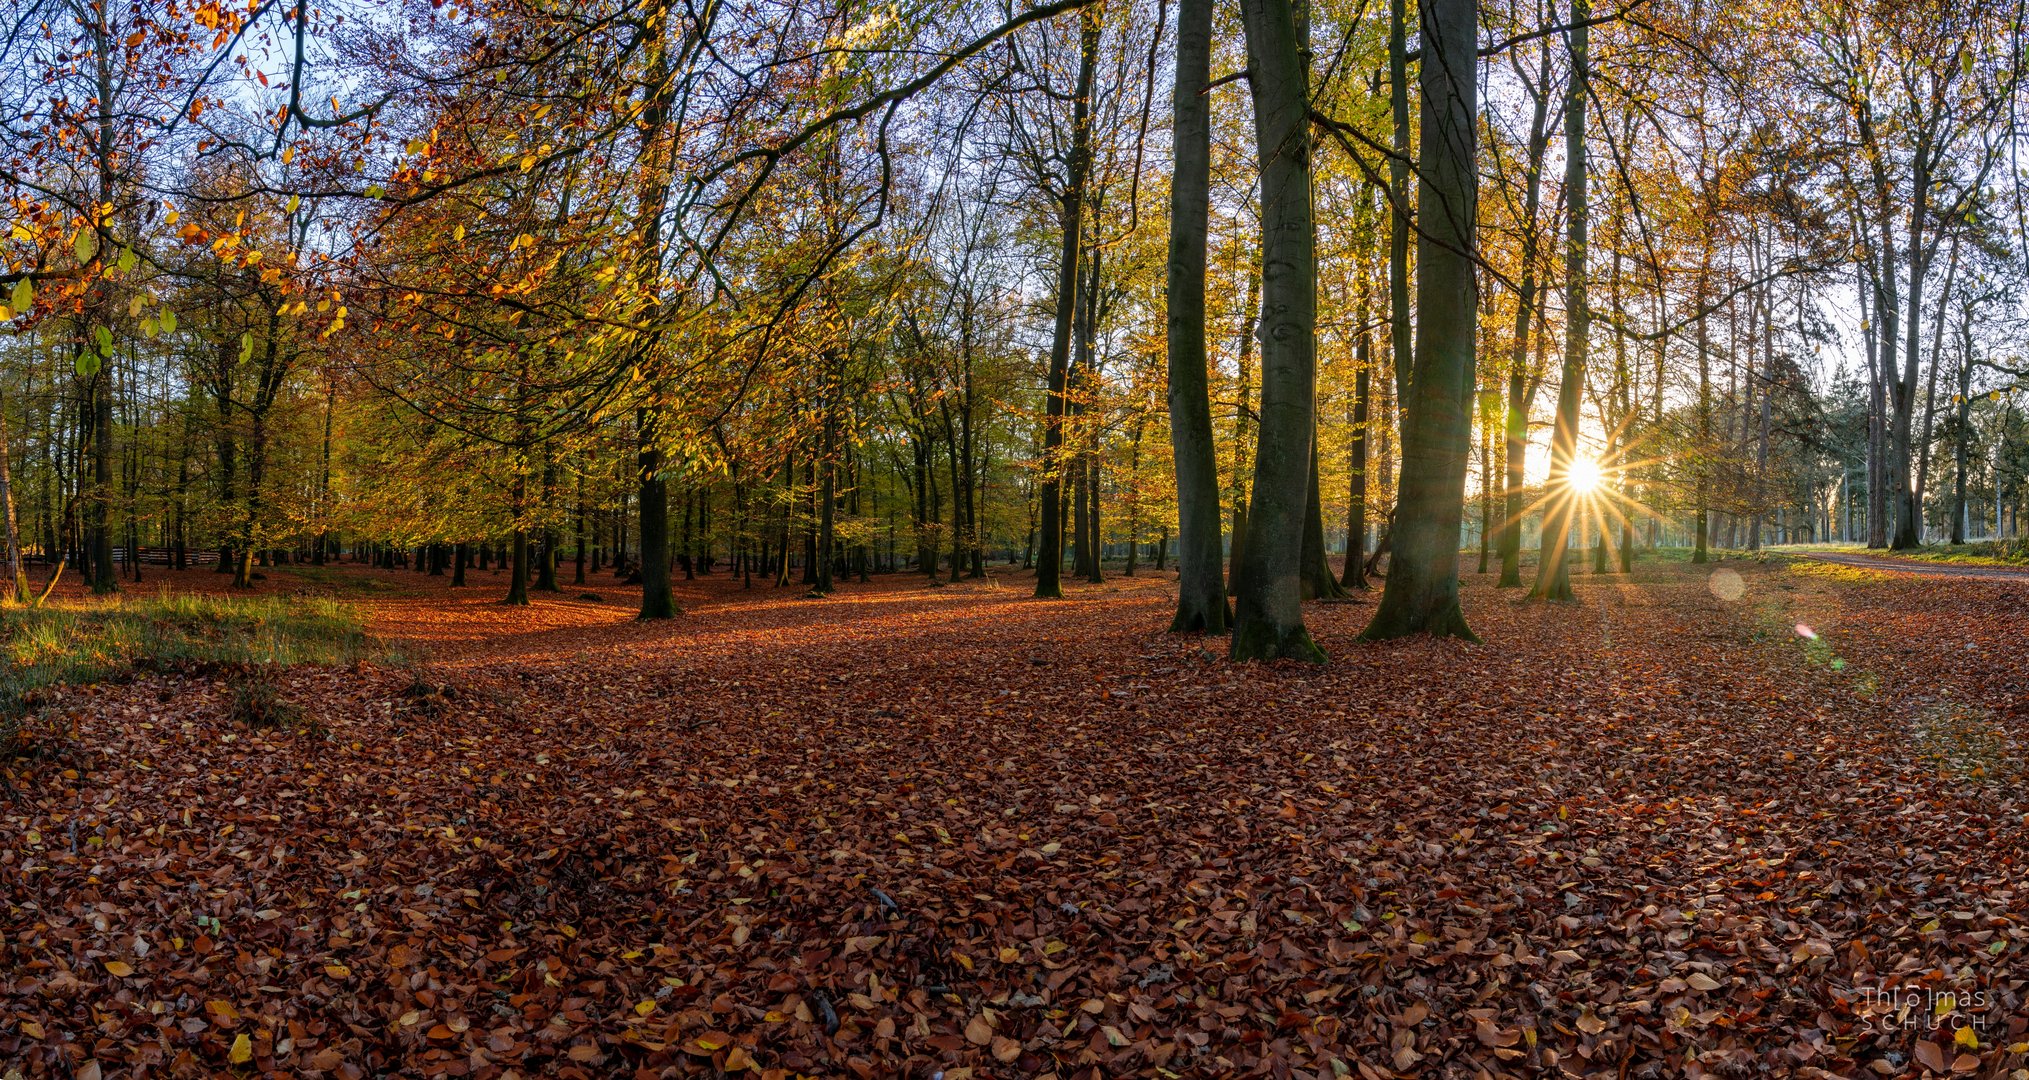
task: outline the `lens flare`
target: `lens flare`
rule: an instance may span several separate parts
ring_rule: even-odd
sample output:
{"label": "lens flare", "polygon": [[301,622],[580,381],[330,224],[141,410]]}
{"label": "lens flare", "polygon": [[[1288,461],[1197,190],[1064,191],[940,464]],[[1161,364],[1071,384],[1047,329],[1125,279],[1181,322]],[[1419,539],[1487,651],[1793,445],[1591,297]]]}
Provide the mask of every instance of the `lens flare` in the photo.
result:
{"label": "lens flare", "polygon": [[1579,495],[1587,495],[1597,491],[1602,484],[1603,476],[1600,464],[1590,457],[1580,456],[1572,460],[1567,473],[1567,482],[1571,491]]}

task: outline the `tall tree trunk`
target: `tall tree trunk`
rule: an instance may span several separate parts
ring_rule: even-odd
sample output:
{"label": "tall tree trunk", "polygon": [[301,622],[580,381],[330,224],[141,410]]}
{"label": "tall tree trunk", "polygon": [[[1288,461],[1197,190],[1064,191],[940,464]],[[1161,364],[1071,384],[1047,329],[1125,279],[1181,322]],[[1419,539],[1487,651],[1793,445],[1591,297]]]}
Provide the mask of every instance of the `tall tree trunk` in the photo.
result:
{"label": "tall tree trunk", "polygon": [[330,538],[328,523],[331,512],[331,462],[333,446],[333,422],[335,406],[335,384],[331,382],[327,370],[325,403],[321,450],[321,463],[318,490],[318,531],[316,537],[316,549],[313,555],[313,565],[323,566],[326,561]]}
{"label": "tall tree trunk", "polygon": [[1080,64],[1074,95],[1072,145],[1061,209],[1062,240],[1058,271],[1055,322],[1052,340],[1045,412],[1040,536],[1037,548],[1037,581],[1035,597],[1060,599],[1063,556],[1062,487],[1066,464],[1063,450],[1068,379],[1080,282],[1079,266],[1083,234],[1083,213],[1091,156],[1090,110],[1101,28],[1097,10],[1089,6],[1081,11]]}
{"label": "tall tree trunk", "polygon": [[1480,513],[1479,546],[1477,573],[1483,575],[1488,572],[1491,543],[1494,525],[1492,515],[1496,497],[1493,485],[1495,476],[1494,443],[1494,426],[1489,417],[1503,414],[1498,386],[1482,392],[1479,396],[1481,415],[1477,428],[1479,443],[1481,490],[1478,499]]}
{"label": "tall tree trunk", "polygon": [[[1971,374],[1974,364],[1971,324],[1972,312],[1968,304],[1961,327],[1961,360],[1959,365],[1954,438],[1954,471],[1951,534],[1951,544],[1966,544],[1968,528],[1967,479],[1971,430]],[[1999,503],[1999,476],[1997,470],[1995,489],[1997,507]],[[4,435],[0,435],[0,453],[4,453]]]}
{"label": "tall tree trunk", "polygon": [[12,484],[11,451],[7,433],[4,395],[0,395],[0,524],[4,524],[4,536],[7,580],[0,584],[0,601],[27,602],[31,597],[23,563]]}
{"label": "tall tree trunk", "polygon": [[[651,91],[647,96],[638,126],[643,167],[637,199],[639,246],[633,258],[633,275],[648,299],[644,319],[652,325],[661,319],[663,236],[662,215],[673,171],[674,148],[664,144],[675,87],[665,46],[668,4],[651,2],[647,7],[646,32]],[[657,335],[650,335],[634,359],[645,368],[642,379],[650,391],[650,400],[637,408],[637,490],[640,502],[639,519],[642,597],[638,618],[646,620],[673,618],[677,611],[671,586],[668,498],[660,431],[662,402],[655,397],[661,374],[655,355]]]}
{"label": "tall tree trunk", "polygon": [[663,473],[663,457],[659,442],[659,408],[645,405],[636,412],[639,440],[637,458],[637,483],[639,499],[640,572],[643,594],[638,618],[646,620],[673,618],[677,612],[672,589],[667,485]]}
{"label": "tall tree trunk", "polygon": [[263,513],[264,479],[267,451],[267,432],[265,408],[254,408],[246,448],[247,478],[244,504],[239,511],[234,589],[252,589],[253,566],[262,538],[259,534],[260,519]]}
{"label": "tall tree trunk", "polygon": [[509,591],[501,603],[512,606],[528,606],[530,602],[528,592],[530,578],[529,557],[529,534],[523,522],[526,512],[526,479],[523,473],[525,462],[517,462],[515,479],[512,490],[512,502],[514,525],[511,536]]}
{"label": "tall tree trunk", "polygon": [[1767,476],[1772,430],[1774,338],[1773,322],[1775,297],[1772,284],[1764,286],[1762,304],[1762,321],[1763,343],[1759,379],[1750,378],[1750,388],[1759,383],[1760,397],[1757,428],[1757,444],[1753,485],[1753,505],[1748,541],[1749,550],[1758,551],[1762,549],[1767,499]]}
{"label": "tall tree trunk", "polygon": [[785,587],[791,584],[792,577],[788,555],[793,526],[795,470],[792,456],[785,454],[781,472],[781,518],[778,536],[779,555],[776,566],[775,587]]}
{"label": "tall tree trunk", "polygon": [[582,585],[586,584],[587,564],[587,526],[584,472],[580,469],[576,476],[576,493],[574,523],[574,559],[575,563],[573,584]]}
{"label": "tall tree trunk", "polygon": [[[556,472],[555,462],[546,458],[542,475],[542,493],[546,522],[540,532],[541,551],[537,564],[536,588],[540,591],[561,592],[557,576],[557,563],[558,531],[546,519],[555,502]],[[436,565],[438,558],[433,544],[433,573],[441,574],[441,567]]]}
{"label": "tall tree trunk", "polygon": [[1348,532],[1346,559],[1340,580],[1341,586],[1348,589],[1369,587],[1364,565],[1367,522],[1368,459],[1367,436],[1372,395],[1371,372],[1373,359],[1369,277],[1362,273],[1358,289],[1355,393],[1350,438]]}
{"label": "tall tree trunk", "polygon": [[1412,354],[1411,287],[1409,276],[1410,233],[1413,213],[1410,184],[1411,120],[1407,49],[1407,0],[1391,0],[1389,48],[1391,127],[1391,155],[1389,161],[1389,201],[1391,205],[1389,243],[1390,348],[1396,403],[1405,409],[1410,399],[1410,380],[1415,361]]}
{"label": "tall tree trunk", "polygon": [[1205,313],[1210,156],[1210,64],[1213,0],[1179,0],[1172,138],[1175,161],[1171,185],[1167,307],[1168,401],[1177,491],[1179,598],[1170,631],[1217,634],[1227,629],[1229,615],[1222,561],[1221,514],[1209,392]]}
{"label": "tall tree trunk", "polygon": [[92,495],[88,505],[88,531],[90,548],[88,580],[92,593],[102,595],[117,592],[119,588],[112,550],[111,506],[113,494],[111,443],[113,427],[110,356],[103,367],[88,382],[94,413],[91,447]]}
{"label": "tall tree trunk", "polygon": [[1325,546],[1316,430],[1314,425],[1309,470],[1309,492],[1306,503],[1300,560],[1300,597],[1305,600],[1343,600],[1350,597],[1331,571]]}
{"label": "tall tree trunk", "polygon": [[1531,378],[1528,361],[1532,322],[1541,326],[1537,313],[1539,257],[1537,224],[1541,200],[1541,183],[1550,135],[1550,105],[1551,53],[1547,47],[1542,50],[1526,161],[1521,242],[1522,263],[1510,355],[1504,428],[1505,496],[1498,548],[1502,570],[1496,588],[1519,588],[1522,584],[1519,565],[1523,521],[1528,509],[1525,496],[1528,424],[1538,380]]}
{"label": "tall tree trunk", "polygon": [[[1091,408],[1097,377],[1094,349],[1098,319],[1101,251],[1094,249],[1082,260],[1080,272],[1082,278],[1074,334],[1074,352],[1070,380],[1074,395],[1068,411],[1073,418],[1070,441],[1075,444],[1071,467],[1074,472],[1073,498],[1074,574],[1096,584],[1102,580],[1098,520],[1098,470],[1096,448],[1098,430],[1085,416]],[[1100,213],[1100,203],[1095,197],[1091,208],[1094,215]]]}
{"label": "tall tree trunk", "polygon": [[1237,353],[1236,403],[1233,430],[1232,520],[1227,589],[1236,597],[1240,587],[1239,575],[1248,529],[1248,510],[1250,498],[1249,475],[1251,464],[1251,421],[1253,417],[1254,358],[1258,332],[1261,280],[1259,268],[1251,265]]}
{"label": "tall tree trunk", "polygon": [[[1870,433],[1870,467],[1868,501],[1868,548],[1888,548],[1892,523],[1889,491],[1891,483],[1890,450],[1891,400],[1895,378],[1898,337],[1896,329],[1900,311],[1892,269],[1876,270],[1877,281],[1873,282],[1874,312],[1877,333],[1871,355],[1875,361],[1871,390],[1873,418]],[[1883,257],[1893,266],[1893,238],[1882,237]]]}
{"label": "tall tree trunk", "polygon": [[1243,9],[1259,162],[1262,239],[1261,406],[1248,534],[1240,568],[1231,655],[1234,660],[1292,658],[1323,662],[1324,656],[1304,626],[1300,594],[1301,558],[1313,460],[1315,369],[1316,261],[1311,175],[1307,21],[1288,0],[1243,0]]}
{"label": "tall tree trunk", "polygon": [[1946,273],[1938,299],[1937,316],[1933,323],[1929,370],[1926,377],[1926,390],[1922,434],[1918,447],[1912,504],[1920,541],[1923,509],[1933,446],[1934,421],[1936,412],[1936,387],[1946,321],[1944,314],[1953,294],[1958,266],[1961,233],[1954,232],[1950,246]]}
{"label": "tall tree trunk", "polygon": [[1458,600],[1458,559],[1465,481],[1470,453],[1478,310],[1473,259],[1476,206],[1477,0],[1427,0],[1422,6],[1421,94],[1417,308],[1420,316],[1414,368],[1403,425],[1403,464],[1391,541],[1393,553],[1381,603],[1362,637],[1371,641],[1420,633],[1472,637]]}
{"label": "tall tree trunk", "polygon": [[[1927,139],[1920,136],[1913,157],[1908,233],[1908,289],[1901,375],[1895,381],[1890,439],[1891,498],[1894,505],[1894,529],[1890,546],[1898,551],[1921,545],[1921,508],[1918,502],[1913,443],[1916,389],[1921,370],[1920,338],[1924,283],[1933,249],[1924,240],[1931,185]],[[1886,269],[1891,277],[1895,269],[1891,262]],[[1884,367],[1894,372],[1893,363]]]}
{"label": "tall tree trunk", "polygon": [[818,518],[818,541],[815,556],[816,578],[812,588],[812,595],[828,595],[833,591],[834,579],[835,510],[837,499],[837,404],[833,401],[826,404],[819,463]]}
{"label": "tall tree trunk", "polygon": [[1588,359],[1589,316],[1587,271],[1589,215],[1585,128],[1587,113],[1589,0],[1573,0],[1568,36],[1571,66],[1565,113],[1567,232],[1565,259],[1566,285],[1566,344],[1552,441],[1545,524],[1533,597],[1564,601],[1573,599],[1569,578],[1568,548],[1574,524],[1581,514],[1580,500],[1591,494],[1576,490],[1571,479],[1578,452],[1580,409]]}
{"label": "tall tree trunk", "polygon": [[1692,559],[1693,564],[1705,564],[1709,558],[1710,496],[1711,474],[1711,383],[1708,314],[1706,306],[1709,289],[1709,246],[1701,262],[1695,301],[1695,347],[1698,365],[1697,435],[1695,497],[1695,538]]}

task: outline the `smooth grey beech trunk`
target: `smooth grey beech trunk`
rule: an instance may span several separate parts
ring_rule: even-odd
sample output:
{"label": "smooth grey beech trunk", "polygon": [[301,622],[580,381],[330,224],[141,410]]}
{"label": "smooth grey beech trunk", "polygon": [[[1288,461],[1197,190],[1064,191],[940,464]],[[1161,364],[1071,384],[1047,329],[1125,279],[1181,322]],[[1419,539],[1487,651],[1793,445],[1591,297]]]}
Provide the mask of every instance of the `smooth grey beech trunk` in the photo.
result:
{"label": "smooth grey beech trunk", "polygon": [[1419,633],[1473,637],[1459,606],[1457,573],[1465,481],[1470,456],[1478,309],[1473,261],[1476,210],[1477,0],[1428,0],[1422,6],[1422,47],[1416,298],[1419,318],[1414,367],[1403,421],[1402,470],[1389,570],[1380,606],[1362,639],[1381,640]]}
{"label": "smooth grey beech trunk", "polygon": [[1324,658],[1303,624],[1299,577],[1305,515],[1310,494],[1315,372],[1316,266],[1310,150],[1306,42],[1291,0],[1244,0],[1243,9],[1259,162],[1262,229],[1261,392],[1252,499],[1240,571],[1231,654],[1233,660],[1295,658],[1321,662]]}
{"label": "smooth grey beech trunk", "polygon": [[1210,61],[1213,0],[1180,0],[1173,100],[1173,154],[1167,294],[1168,401],[1177,486],[1179,595],[1171,632],[1224,633],[1230,621],[1222,562],[1221,510],[1208,381],[1205,309],[1210,163]]}

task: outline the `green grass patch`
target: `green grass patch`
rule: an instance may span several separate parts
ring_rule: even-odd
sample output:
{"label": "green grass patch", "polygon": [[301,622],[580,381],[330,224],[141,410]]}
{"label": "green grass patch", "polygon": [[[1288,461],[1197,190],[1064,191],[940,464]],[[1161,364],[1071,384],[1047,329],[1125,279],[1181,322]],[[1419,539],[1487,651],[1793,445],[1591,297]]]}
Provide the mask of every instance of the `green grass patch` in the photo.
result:
{"label": "green grass patch", "polygon": [[358,616],[343,604],[328,599],[293,597],[216,597],[168,594],[55,604],[41,608],[0,608],[0,715],[19,714],[31,706],[38,691],[48,686],[99,682],[138,670],[208,665],[280,667],[301,664],[344,664],[377,653]]}
{"label": "green grass patch", "polygon": [[1961,544],[1937,544],[1906,550],[1871,549],[1859,544],[1833,544],[1793,545],[1769,549],[1774,552],[1786,554],[1841,554],[1883,558],[1968,565],[2005,566],[2029,565],[2029,537],[2004,540],[1992,540]]}
{"label": "green grass patch", "polygon": [[1776,553],[1773,557],[1782,559],[1785,569],[1790,573],[1804,577],[1834,582],[1855,583],[1869,583],[1889,580],[1890,574],[1873,568],[1819,561],[1801,557],[1784,557],[1783,553]]}

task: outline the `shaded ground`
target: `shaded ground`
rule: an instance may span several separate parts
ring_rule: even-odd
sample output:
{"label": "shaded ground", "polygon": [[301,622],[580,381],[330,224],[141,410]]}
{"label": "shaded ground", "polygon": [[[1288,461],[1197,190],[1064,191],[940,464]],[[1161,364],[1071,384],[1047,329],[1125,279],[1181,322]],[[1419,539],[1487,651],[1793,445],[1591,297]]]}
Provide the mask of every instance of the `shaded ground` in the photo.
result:
{"label": "shaded ground", "polygon": [[1467,612],[1486,643],[1353,644],[1370,604],[1310,606],[1330,667],[1228,665],[1220,644],[1164,635],[1173,578],[1123,579],[1038,603],[1021,577],[935,588],[893,577],[820,601],[719,579],[679,585],[684,619],[639,625],[625,589],[506,610],[491,576],[466,595],[425,577],[345,568],[269,581],[357,596],[412,665],[292,673],[288,688],[322,730],[266,735],[226,725],[216,681],[160,675],[69,694],[77,748],[19,775],[0,807],[0,1058],[24,1075],[531,1075],[1122,1076],[1628,1076],[2007,1075],[2025,1065],[2028,705],[2020,632],[2029,597],[2018,585],[1728,563],[1577,581],[1577,605],[1528,605],[1472,579]]}

